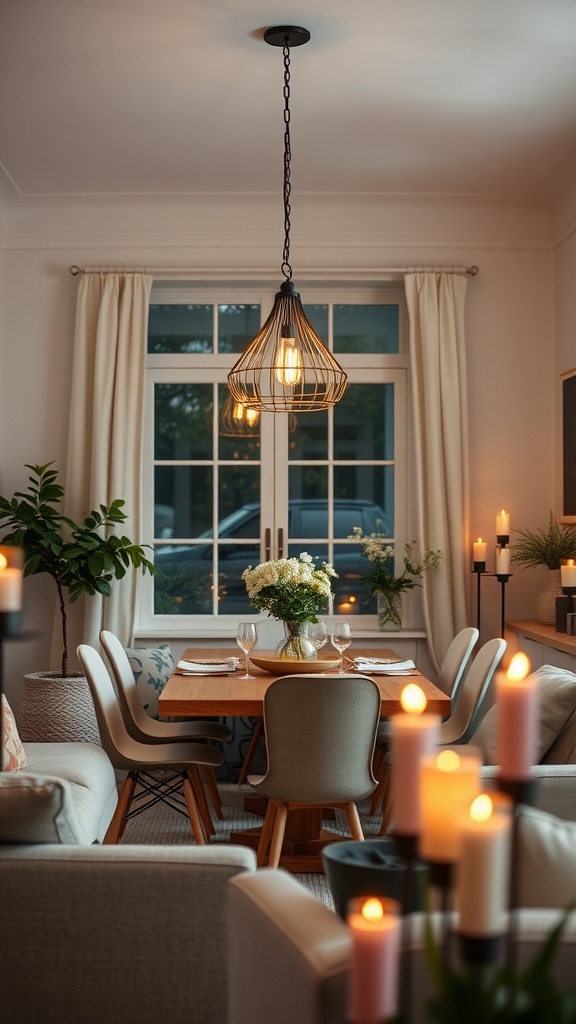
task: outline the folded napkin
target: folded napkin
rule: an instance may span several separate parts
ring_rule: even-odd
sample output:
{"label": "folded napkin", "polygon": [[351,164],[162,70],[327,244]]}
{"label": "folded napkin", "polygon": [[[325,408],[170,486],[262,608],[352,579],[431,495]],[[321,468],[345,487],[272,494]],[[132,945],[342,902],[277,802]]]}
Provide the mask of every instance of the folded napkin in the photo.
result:
{"label": "folded napkin", "polygon": [[222,662],[209,661],[205,662],[195,662],[183,660],[179,661],[177,665],[177,671],[180,673],[206,675],[216,673],[232,672],[236,670],[238,659],[234,657],[231,657]]}
{"label": "folded napkin", "polygon": [[403,661],[396,661],[392,662],[386,659],[367,659],[359,657],[354,659],[354,664],[357,670],[369,674],[374,673],[401,674],[415,670],[415,663],[410,659]]}

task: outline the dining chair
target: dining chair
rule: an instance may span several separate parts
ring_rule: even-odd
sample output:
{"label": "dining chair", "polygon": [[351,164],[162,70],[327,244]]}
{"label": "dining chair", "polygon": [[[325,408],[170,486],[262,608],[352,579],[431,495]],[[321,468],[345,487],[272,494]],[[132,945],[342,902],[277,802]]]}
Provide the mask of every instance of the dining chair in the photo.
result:
{"label": "dining chair", "polygon": [[[121,713],[127,730],[131,737],[139,742],[153,744],[209,740],[223,742],[231,739],[232,731],[227,725],[210,719],[184,720],[180,722],[164,722],[150,717],[144,709],[138,690],[135,677],[126,652],[118,637],[109,630],[101,630],[100,640],[109,662],[114,676]],[[222,820],[223,814],[214,769],[207,765],[203,770],[209,795],[217,818]]]}
{"label": "dining chair", "polygon": [[326,676],[301,674],[281,677],[269,685],[264,698],[264,728],[267,756],[267,770],[264,776],[249,775],[248,781],[258,794],[268,798],[268,805],[257,853],[258,866],[264,865],[269,846],[268,866],[278,867],[284,837],[287,815],[290,810],[306,808],[326,808],[341,809],[346,813],[352,837],[357,840],[364,840],[356,803],[370,796],[377,783],[371,771],[381,704],[380,692],[373,680],[365,676]]}
{"label": "dining chair", "polygon": [[202,809],[203,791],[198,769],[202,766],[216,767],[222,764],[223,756],[215,747],[199,742],[157,743],[140,742],[128,733],[108,670],[99,652],[87,644],[81,644],[76,650],[87,679],[93,699],[102,745],[115,769],[128,772],[121,789],[117,807],[103,842],[107,844],[117,844],[123,833],[128,818],[143,812],[160,801],[189,818],[193,835],[199,845],[205,845],[205,836],[201,816],[206,817]]}
{"label": "dining chair", "polygon": [[[450,644],[439,671],[437,687],[451,697],[453,711],[458,698],[459,690],[474,647],[479,637],[479,630],[475,627],[466,627],[457,634]],[[378,780],[378,786],[374,793],[370,809],[370,815],[376,815],[381,809],[385,793],[387,768],[385,761],[385,757],[389,749],[391,740],[391,727],[388,719],[380,722],[377,741],[377,752],[375,760],[374,772]]]}
{"label": "dining chair", "polygon": [[[439,746],[460,745],[469,743],[481,720],[490,705],[491,684],[494,674],[504,655],[508,643],[503,638],[495,638],[486,642],[475,657],[462,686],[454,709],[450,717],[440,724],[439,737]],[[394,770],[390,750],[384,757],[386,769],[383,779],[383,814],[380,835],[385,834],[389,828],[391,807],[390,792],[390,770]]]}

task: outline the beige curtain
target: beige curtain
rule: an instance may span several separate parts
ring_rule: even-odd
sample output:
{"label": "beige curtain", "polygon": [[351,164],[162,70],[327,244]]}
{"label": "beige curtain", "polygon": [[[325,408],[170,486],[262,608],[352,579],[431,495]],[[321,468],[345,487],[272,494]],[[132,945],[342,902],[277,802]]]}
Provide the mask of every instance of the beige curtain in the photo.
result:
{"label": "beige curtain", "polygon": [[[120,498],[125,501],[126,523],[118,529],[136,543],[141,543],[140,502],[145,369],[149,296],[153,277],[138,273],[87,273],[80,279],[77,302],[70,423],[66,480],[66,513],[75,519],[81,518],[91,509]],[[122,581],[113,582],[111,598],[92,597],[80,600],[70,616],[70,656],[81,641],[97,646],[100,628],[110,628],[126,645],[132,641],[138,573],[131,569]]]}
{"label": "beige curtain", "polygon": [[424,574],[423,601],[430,654],[438,669],[453,637],[469,623],[468,598],[469,544],[469,497],[467,387],[464,316],[467,281],[465,275],[439,272],[416,272],[404,276],[410,324],[410,346],[418,493],[418,539],[422,549],[441,548],[443,555],[441,566]]}

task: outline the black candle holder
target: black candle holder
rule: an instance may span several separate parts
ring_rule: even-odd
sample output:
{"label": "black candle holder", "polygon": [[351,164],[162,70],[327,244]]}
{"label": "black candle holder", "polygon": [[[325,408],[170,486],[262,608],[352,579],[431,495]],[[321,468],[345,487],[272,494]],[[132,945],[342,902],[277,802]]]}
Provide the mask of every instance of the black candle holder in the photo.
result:
{"label": "black candle holder", "polygon": [[508,535],[497,534],[497,545],[503,548],[507,546],[511,537]]}
{"label": "black candle holder", "polygon": [[474,936],[468,935],[458,932],[458,940],[462,959],[467,963],[473,965],[485,965],[493,963],[497,960],[500,955],[502,946],[503,935],[485,936]]}

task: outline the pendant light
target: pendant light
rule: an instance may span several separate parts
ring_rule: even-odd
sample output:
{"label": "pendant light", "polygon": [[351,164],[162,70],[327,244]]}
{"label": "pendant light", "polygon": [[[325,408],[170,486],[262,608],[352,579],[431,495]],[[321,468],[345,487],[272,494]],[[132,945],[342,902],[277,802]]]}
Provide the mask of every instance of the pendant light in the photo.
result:
{"label": "pendant light", "polygon": [[219,415],[219,434],[224,437],[255,436],[259,435],[259,428],[260,412],[256,409],[245,406],[237,402],[230,393],[221,407]]}
{"label": "pendant light", "polygon": [[228,375],[228,387],[235,401],[254,410],[291,413],[322,410],[332,406],[342,398],[346,387],[347,375],[319,338],[304,313],[299,293],[292,282],[292,269],[290,265],[290,196],[291,192],[290,173],[291,157],[290,134],[290,47],[307,43],[311,36],[307,29],[291,26],[268,28],[263,37],[268,44],[283,48],[284,66],[284,162],[283,191],[285,236],[281,272],[285,279],[276,295],[272,310],[260,332],[243,353]]}

